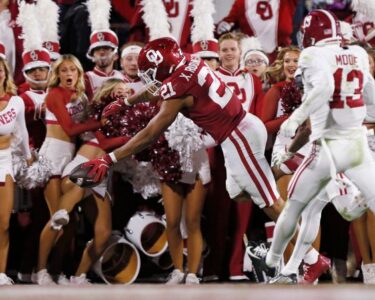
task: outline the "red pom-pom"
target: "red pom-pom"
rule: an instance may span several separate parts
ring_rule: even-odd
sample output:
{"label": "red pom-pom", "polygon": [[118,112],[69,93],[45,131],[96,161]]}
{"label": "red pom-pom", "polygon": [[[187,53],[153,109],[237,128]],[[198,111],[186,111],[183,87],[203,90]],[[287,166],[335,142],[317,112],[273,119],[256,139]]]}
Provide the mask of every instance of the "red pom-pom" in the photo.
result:
{"label": "red pom-pom", "polygon": [[301,94],[299,89],[298,88],[293,79],[293,81],[287,82],[283,88],[282,89],[280,94],[280,98],[282,110],[284,114],[291,114],[301,103]]}
{"label": "red pom-pom", "polygon": [[[159,111],[159,106],[146,103],[141,103],[133,106],[126,106],[121,113],[109,117],[107,124],[102,129],[106,136],[116,137],[117,136],[121,136],[132,137],[144,128],[146,127],[149,122]],[[168,143],[163,134],[155,143],[135,156],[138,161],[150,161],[155,169],[164,181],[169,181],[178,182],[182,175],[180,159],[178,152],[169,148]]]}

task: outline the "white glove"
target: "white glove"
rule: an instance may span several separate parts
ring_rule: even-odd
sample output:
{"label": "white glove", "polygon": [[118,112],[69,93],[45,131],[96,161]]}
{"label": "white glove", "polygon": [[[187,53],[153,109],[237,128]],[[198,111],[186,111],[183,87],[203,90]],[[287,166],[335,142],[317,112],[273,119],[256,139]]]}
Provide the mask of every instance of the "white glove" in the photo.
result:
{"label": "white glove", "polygon": [[283,122],[280,128],[280,134],[286,137],[292,138],[293,137],[294,137],[299,126],[298,122],[297,122],[290,118],[287,119],[287,120]]}
{"label": "white glove", "polygon": [[295,153],[289,152],[289,151],[287,152],[281,152],[275,153],[277,154],[272,157],[272,166],[274,166],[278,168],[286,161],[290,159],[294,156]]}
{"label": "white glove", "polygon": [[217,34],[221,35],[222,34],[226,32],[229,32],[233,26],[235,24],[233,23],[229,23],[225,21],[222,21],[218,23],[216,30]]}

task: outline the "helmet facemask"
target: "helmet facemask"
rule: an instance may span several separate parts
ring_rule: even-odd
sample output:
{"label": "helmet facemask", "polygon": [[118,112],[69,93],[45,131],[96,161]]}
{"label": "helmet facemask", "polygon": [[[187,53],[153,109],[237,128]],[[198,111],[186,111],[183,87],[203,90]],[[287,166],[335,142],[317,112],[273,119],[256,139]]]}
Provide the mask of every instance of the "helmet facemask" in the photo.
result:
{"label": "helmet facemask", "polygon": [[150,68],[144,72],[139,71],[138,74],[139,77],[144,84],[147,91],[151,93],[154,97],[159,95],[159,91],[162,85],[162,82],[158,81],[156,78],[157,69],[156,67],[154,68]]}

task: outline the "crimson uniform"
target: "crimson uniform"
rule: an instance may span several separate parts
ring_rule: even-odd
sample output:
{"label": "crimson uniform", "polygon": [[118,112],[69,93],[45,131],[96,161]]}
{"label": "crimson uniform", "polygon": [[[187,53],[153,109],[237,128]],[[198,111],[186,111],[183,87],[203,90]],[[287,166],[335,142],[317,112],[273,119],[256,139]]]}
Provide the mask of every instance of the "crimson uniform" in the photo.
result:
{"label": "crimson uniform", "polygon": [[256,36],[259,40],[265,52],[271,53],[279,46],[287,46],[291,44],[291,40],[290,37],[293,30],[293,18],[298,0],[236,0],[227,16],[223,20],[229,23],[235,23],[235,26],[239,27],[241,31],[250,36]]}
{"label": "crimson uniform", "polygon": [[199,58],[187,58],[187,62],[176,70],[170,77],[163,81],[160,91],[160,95],[163,100],[181,98],[191,94],[194,98],[194,105],[187,110],[181,111],[185,116],[191,119],[200,127],[209,133],[221,147],[223,151],[227,173],[227,189],[231,198],[235,198],[244,190],[250,194],[255,203],[261,207],[271,206],[278,197],[276,186],[272,173],[264,156],[264,151],[267,134],[264,126],[258,118],[245,112],[242,107],[241,103],[233,92]]}

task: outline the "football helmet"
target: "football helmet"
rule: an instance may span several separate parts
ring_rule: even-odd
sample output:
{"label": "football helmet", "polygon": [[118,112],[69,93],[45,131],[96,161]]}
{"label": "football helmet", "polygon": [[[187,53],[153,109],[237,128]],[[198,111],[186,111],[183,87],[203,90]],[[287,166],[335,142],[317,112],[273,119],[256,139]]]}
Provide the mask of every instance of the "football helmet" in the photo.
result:
{"label": "football helmet", "polygon": [[153,40],[146,44],[141,51],[138,58],[139,73],[138,74],[149,92],[154,95],[158,95],[162,82],[170,76],[176,69],[179,66],[185,61],[185,57],[176,41],[174,39],[165,37]]}
{"label": "football helmet", "polygon": [[334,43],[340,42],[342,38],[339,21],[336,16],[332,13],[328,11],[318,9],[320,10],[313,10],[304,18],[303,23],[301,30],[302,34],[302,45],[304,48],[315,45],[318,46]]}

